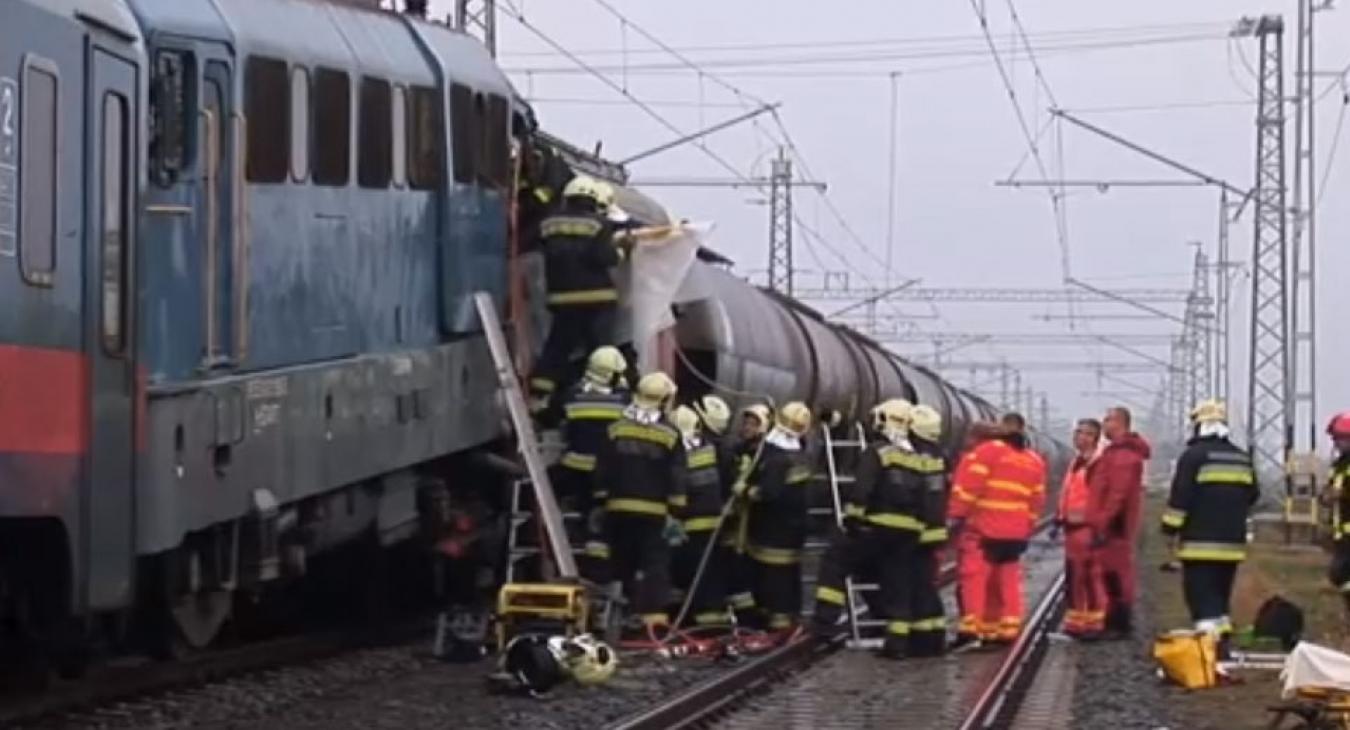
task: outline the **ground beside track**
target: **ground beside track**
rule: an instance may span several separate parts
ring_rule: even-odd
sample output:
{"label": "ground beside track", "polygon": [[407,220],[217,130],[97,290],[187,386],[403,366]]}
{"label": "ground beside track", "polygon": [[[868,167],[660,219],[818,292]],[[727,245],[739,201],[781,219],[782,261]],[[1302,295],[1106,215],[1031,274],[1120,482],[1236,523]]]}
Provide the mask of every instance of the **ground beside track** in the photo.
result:
{"label": "ground beside track", "polygon": [[[1312,547],[1257,543],[1251,546],[1248,559],[1239,570],[1233,598],[1233,624],[1240,629],[1251,624],[1260,605],[1272,595],[1282,595],[1302,608],[1306,619],[1304,639],[1344,651],[1350,650],[1350,638],[1339,598],[1325,578],[1330,554]],[[1241,673],[1242,684],[1194,692],[1166,686],[1163,693],[1175,727],[1187,730],[1254,730],[1267,728],[1271,717],[1265,708],[1279,701],[1281,685],[1276,671],[1251,671]],[[1151,599],[1145,605],[1150,611],[1156,629],[1184,628],[1190,623],[1183,599],[1180,573],[1163,573],[1156,568],[1167,558],[1167,545],[1156,527],[1163,499],[1157,496],[1148,503],[1142,550],[1140,582]]]}

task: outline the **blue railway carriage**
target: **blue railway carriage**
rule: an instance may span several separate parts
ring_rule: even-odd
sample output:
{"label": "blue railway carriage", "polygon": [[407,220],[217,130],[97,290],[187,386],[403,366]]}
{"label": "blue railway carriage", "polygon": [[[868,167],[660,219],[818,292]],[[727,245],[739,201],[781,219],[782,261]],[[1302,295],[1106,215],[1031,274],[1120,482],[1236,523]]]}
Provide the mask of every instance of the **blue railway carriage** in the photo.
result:
{"label": "blue railway carriage", "polygon": [[503,435],[494,371],[470,301],[474,289],[504,297],[511,179],[512,89],[479,43],[446,27],[399,15],[310,0],[6,0],[0,22],[0,609],[34,635],[87,637],[92,626],[125,627],[133,613],[164,616],[179,640],[205,645],[229,617],[234,596],[304,572],[307,559],[355,540],[387,545],[440,529],[435,508],[455,486],[454,459]]}

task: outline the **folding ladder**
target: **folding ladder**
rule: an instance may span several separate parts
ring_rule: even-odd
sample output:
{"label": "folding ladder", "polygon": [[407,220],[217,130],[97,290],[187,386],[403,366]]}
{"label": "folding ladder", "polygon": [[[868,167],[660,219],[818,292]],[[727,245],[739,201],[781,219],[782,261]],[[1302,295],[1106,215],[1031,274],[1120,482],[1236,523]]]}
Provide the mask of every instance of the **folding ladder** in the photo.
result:
{"label": "folding ladder", "polygon": [[[844,511],[840,491],[840,486],[854,484],[855,477],[851,474],[843,474],[839,456],[852,456],[850,468],[855,468],[858,460],[868,447],[865,432],[861,424],[855,424],[855,438],[851,440],[835,440],[826,425],[820,426],[823,436],[826,471],[821,475],[830,486],[831,505],[830,509],[837,528],[842,531],[844,527]],[[853,648],[878,648],[882,642],[881,638],[863,635],[865,630],[870,634],[886,625],[884,620],[865,618],[868,611],[863,597],[864,593],[876,592],[879,588],[877,583],[858,583],[850,574],[845,581],[846,618],[849,634],[848,647]]]}

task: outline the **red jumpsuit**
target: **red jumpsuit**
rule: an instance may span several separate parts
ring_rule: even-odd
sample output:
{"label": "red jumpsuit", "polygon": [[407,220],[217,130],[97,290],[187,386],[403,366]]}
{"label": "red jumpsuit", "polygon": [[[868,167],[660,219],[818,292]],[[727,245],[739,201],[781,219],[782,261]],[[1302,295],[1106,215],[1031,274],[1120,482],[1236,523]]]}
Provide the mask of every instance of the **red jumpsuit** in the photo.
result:
{"label": "red jumpsuit", "polygon": [[1129,632],[1132,622],[1131,618],[1136,589],[1135,544],[1138,537],[1141,517],[1143,485],[1143,465],[1151,453],[1149,445],[1139,434],[1128,433],[1107,445],[1088,469],[1089,500],[1087,518],[1093,534],[1108,596],[1106,628],[1115,631]]}
{"label": "red jumpsuit", "polygon": [[1087,525],[1087,511],[1089,500],[1087,474],[1091,459],[1079,456],[1074,461],[1065,475],[1057,518],[1064,533],[1067,577],[1069,589],[1069,606],[1065,613],[1064,628],[1065,633],[1078,636],[1095,634],[1103,631],[1106,609],[1106,592],[1100,565],[1094,554],[1092,529]]}
{"label": "red jumpsuit", "polygon": [[1020,633],[1023,609],[1020,557],[1030,537],[1034,521],[1044,507],[1046,468],[1040,456],[1026,447],[1022,436],[1014,435],[1002,439],[987,441],[974,448],[958,466],[948,507],[949,520],[965,521],[958,544],[958,571],[960,582],[962,616],[958,630],[961,635],[1011,641]]}

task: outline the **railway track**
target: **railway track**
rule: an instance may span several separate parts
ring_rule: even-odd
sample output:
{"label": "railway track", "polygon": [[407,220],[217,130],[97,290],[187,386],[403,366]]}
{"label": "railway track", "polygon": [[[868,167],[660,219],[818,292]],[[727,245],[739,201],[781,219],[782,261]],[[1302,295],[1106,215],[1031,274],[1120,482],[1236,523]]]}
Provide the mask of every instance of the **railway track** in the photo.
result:
{"label": "railway track", "polygon": [[[858,652],[838,651],[846,646],[843,637],[828,639],[805,636],[609,726],[613,730],[649,730],[717,727],[754,728],[888,726],[926,728],[949,727],[970,730],[1011,727],[1031,687],[1063,610],[1062,552],[1041,541],[1038,558],[1027,570],[1034,605],[1019,641],[999,651],[983,650],[890,664]],[[955,565],[946,565],[940,577],[945,586],[955,582]]]}
{"label": "railway track", "polygon": [[33,728],[62,727],[69,721],[79,721],[102,715],[127,719],[138,713],[151,711],[160,698],[191,691],[195,688],[232,679],[334,658],[350,653],[401,645],[431,635],[432,620],[418,617],[403,623],[362,631],[339,629],[252,643],[237,647],[219,650],[177,661],[153,662],[129,666],[106,666],[95,668],[83,679],[58,685],[38,694],[0,697],[0,728]]}

